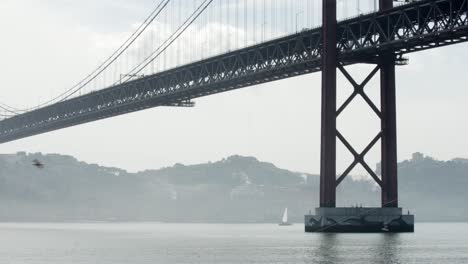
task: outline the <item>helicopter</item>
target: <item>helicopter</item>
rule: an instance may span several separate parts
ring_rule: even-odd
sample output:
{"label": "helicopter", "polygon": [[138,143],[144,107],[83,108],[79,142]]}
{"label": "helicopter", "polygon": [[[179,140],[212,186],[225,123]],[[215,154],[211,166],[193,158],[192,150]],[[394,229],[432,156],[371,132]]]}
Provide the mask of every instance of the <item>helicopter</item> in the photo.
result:
{"label": "helicopter", "polygon": [[40,161],[38,159],[34,159],[33,162],[33,164],[32,165],[40,169],[43,169],[44,168],[44,164]]}

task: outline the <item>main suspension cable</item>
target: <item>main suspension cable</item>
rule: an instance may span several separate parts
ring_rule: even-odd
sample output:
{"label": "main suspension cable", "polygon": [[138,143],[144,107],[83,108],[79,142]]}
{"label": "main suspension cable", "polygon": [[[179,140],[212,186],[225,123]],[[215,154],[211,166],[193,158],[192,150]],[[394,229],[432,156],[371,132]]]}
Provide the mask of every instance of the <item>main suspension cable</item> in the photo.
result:
{"label": "main suspension cable", "polygon": [[79,82],[64,92],[57,96],[52,99],[31,108],[21,109],[10,106],[0,102],[0,108],[14,114],[19,114],[45,106],[54,103],[62,102],[78,92],[94,80],[122,55],[143,33],[149,26],[161,13],[171,0],[162,0],[144,21],[117,50],[116,50],[102,63],[98,67]]}
{"label": "main suspension cable", "polygon": [[123,82],[129,81],[133,76],[137,75],[150,64],[162,54],[174,42],[186,31],[189,26],[193,24],[198,17],[207,9],[214,0],[205,0],[179,27],[174,33],[170,36],[154,51],[145,59],[131,70],[127,75],[129,77]]}

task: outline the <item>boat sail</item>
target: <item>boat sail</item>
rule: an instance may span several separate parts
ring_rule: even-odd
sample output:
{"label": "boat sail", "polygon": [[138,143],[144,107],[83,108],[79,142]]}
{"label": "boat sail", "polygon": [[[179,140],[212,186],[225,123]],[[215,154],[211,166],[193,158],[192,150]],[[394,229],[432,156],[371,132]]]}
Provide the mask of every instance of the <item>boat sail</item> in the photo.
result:
{"label": "boat sail", "polygon": [[283,226],[288,226],[292,225],[292,224],[288,222],[288,210],[289,209],[285,208],[282,219],[282,222],[278,225]]}

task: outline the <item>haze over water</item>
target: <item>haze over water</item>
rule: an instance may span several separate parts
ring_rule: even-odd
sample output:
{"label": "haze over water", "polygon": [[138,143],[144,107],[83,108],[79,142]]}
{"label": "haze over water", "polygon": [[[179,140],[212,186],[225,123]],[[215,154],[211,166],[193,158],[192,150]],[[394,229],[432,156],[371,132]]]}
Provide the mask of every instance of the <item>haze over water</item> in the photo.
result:
{"label": "haze over water", "polygon": [[129,263],[133,264],[176,263],[426,263],[468,263],[468,223],[421,223],[416,226],[416,234],[313,234],[303,233],[303,224],[297,224],[291,227],[282,227],[272,224],[235,224],[231,225],[199,224],[118,223],[50,224],[29,224],[5,223],[0,225],[0,264],[65,264],[69,263],[84,264],[108,264]]}

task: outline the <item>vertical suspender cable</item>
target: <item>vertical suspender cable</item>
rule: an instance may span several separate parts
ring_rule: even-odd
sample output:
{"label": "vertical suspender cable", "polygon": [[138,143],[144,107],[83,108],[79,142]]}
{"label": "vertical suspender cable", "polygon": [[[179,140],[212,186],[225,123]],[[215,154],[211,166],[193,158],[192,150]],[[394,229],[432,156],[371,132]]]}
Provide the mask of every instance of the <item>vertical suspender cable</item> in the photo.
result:
{"label": "vertical suspender cable", "polygon": [[253,0],[253,38],[254,36],[253,40],[256,45],[257,42],[257,15],[256,0]]}
{"label": "vertical suspender cable", "polygon": [[248,13],[247,4],[247,0],[244,0],[244,41],[245,41],[244,45],[245,47],[247,46],[248,32]]}
{"label": "vertical suspender cable", "polygon": [[239,15],[240,17],[239,10],[239,0],[235,0],[235,29],[236,29],[235,33],[236,41],[235,39],[236,44],[235,45],[235,49],[239,49],[239,29],[238,31],[239,25]]}

